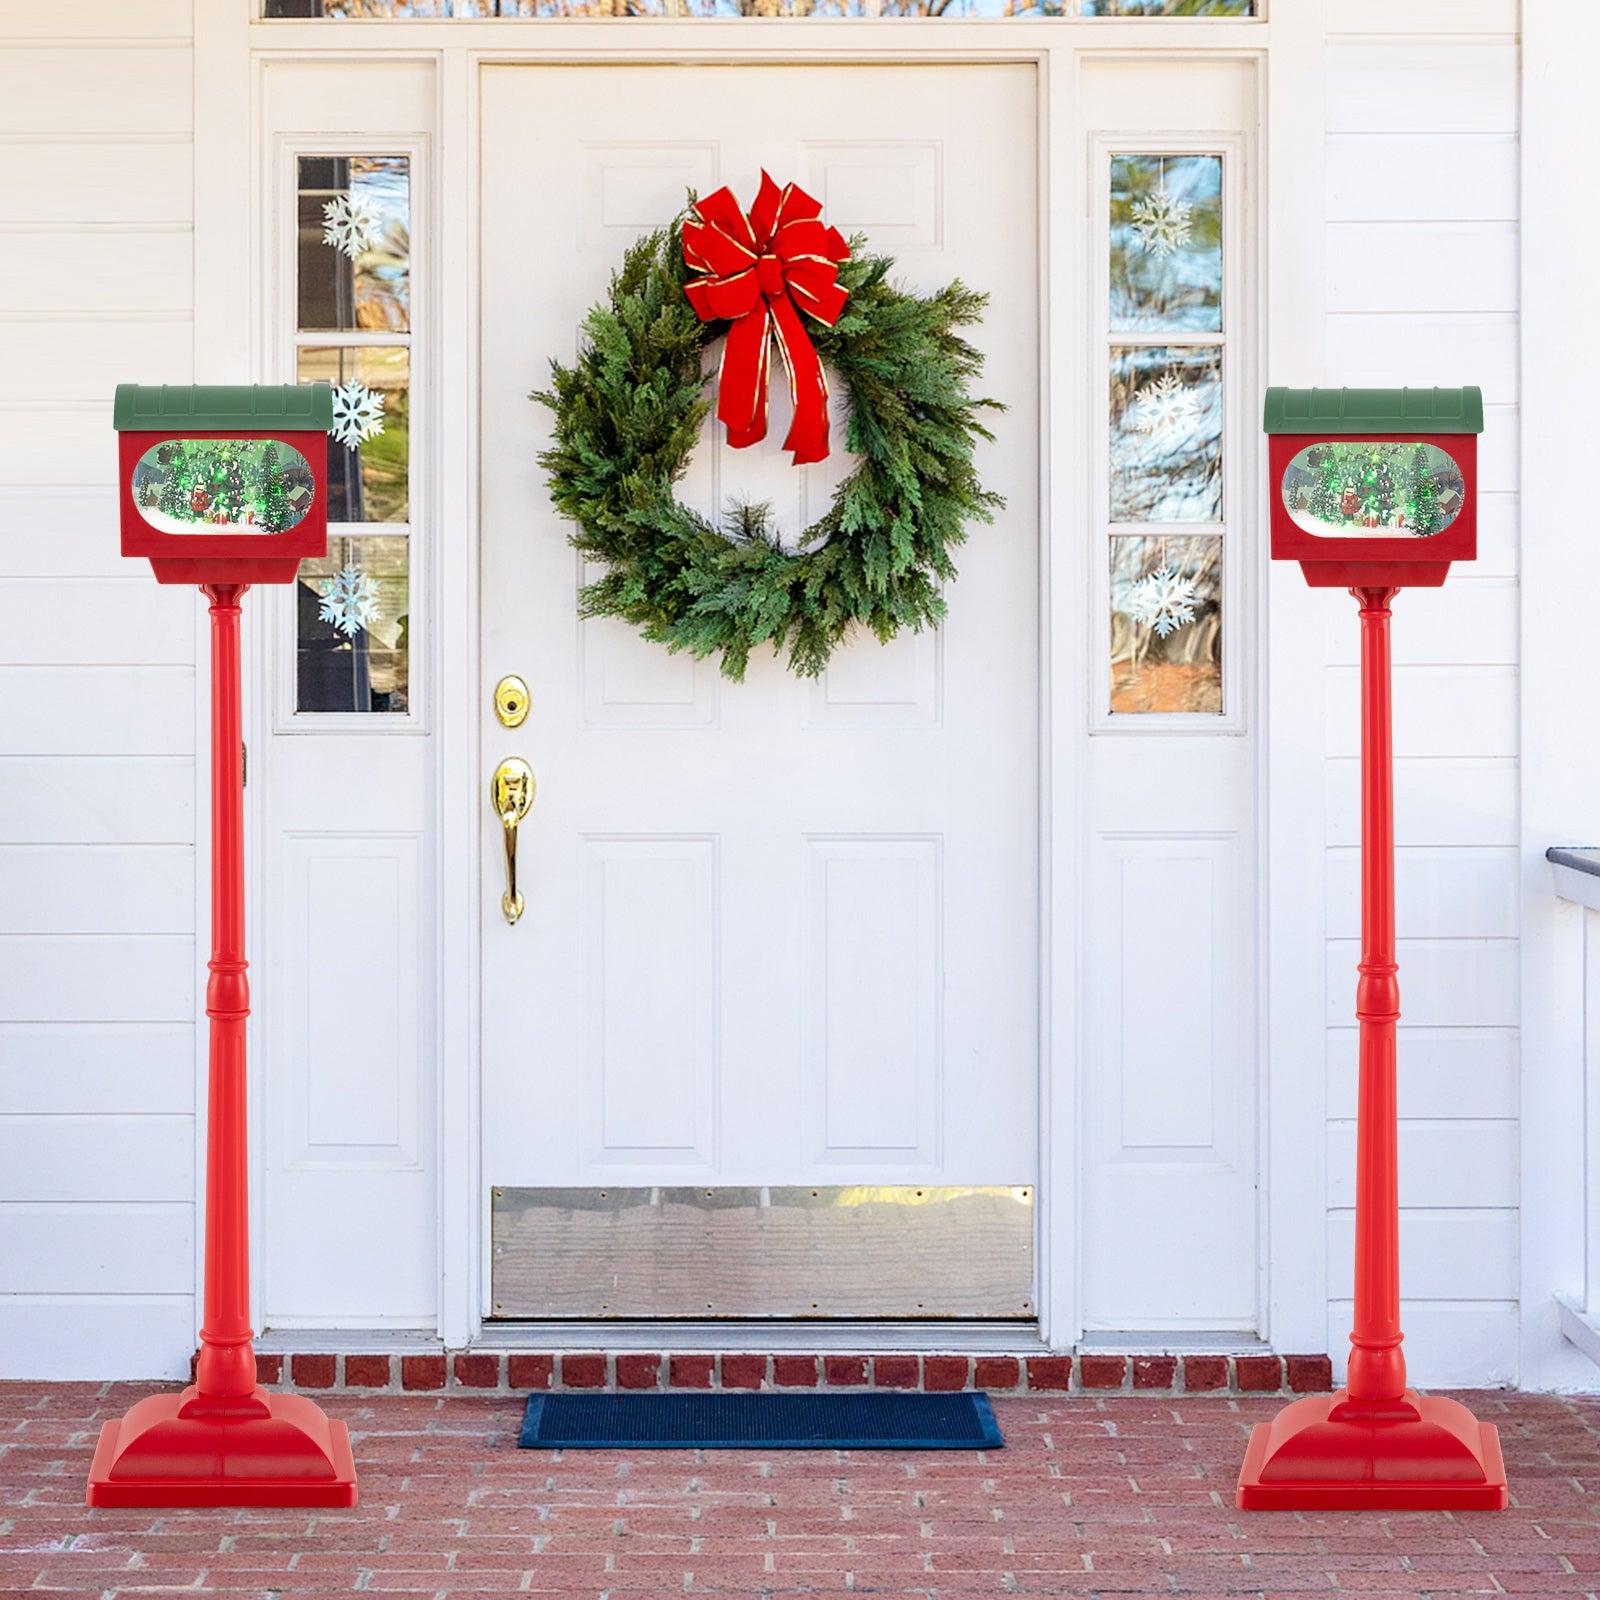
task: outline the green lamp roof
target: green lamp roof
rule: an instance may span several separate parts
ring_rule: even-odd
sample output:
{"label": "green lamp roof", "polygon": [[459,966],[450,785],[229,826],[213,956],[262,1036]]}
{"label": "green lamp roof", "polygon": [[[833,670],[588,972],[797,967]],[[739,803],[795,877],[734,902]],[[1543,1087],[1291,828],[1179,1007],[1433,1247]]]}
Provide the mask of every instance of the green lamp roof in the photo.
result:
{"label": "green lamp roof", "polygon": [[230,386],[118,384],[115,393],[113,421],[115,431],[140,431],[224,433],[231,431],[330,431],[333,423],[331,387],[325,382],[306,385],[242,385]]}
{"label": "green lamp roof", "polygon": [[1264,432],[1308,435],[1413,432],[1431,434],[1480,433],[1484,430],[1482,391],[1477,385],[1453,388],[1269,388],[1265,393]]}

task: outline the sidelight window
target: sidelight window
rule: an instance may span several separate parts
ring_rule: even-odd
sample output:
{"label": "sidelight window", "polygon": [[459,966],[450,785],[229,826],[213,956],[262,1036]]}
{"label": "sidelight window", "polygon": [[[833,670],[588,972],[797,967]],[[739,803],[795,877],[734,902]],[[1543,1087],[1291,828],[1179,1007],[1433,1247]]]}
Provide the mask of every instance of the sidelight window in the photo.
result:
{"label": "sidelight window", "polygon": [[1128,715],[1214,716],[1227,713],[1224,666],[1231,506],[1225,491],[1228,447],[1225,398],[1233,379],[1227,335],[1231,312],[1225,292],[1224,231],[1225,161],[1219,152],[1103,150],[1105,400],[1104,494],[1100,502],[1106,564],[1105,713],[1115,722]]}
{"label": "sidelight window", "polygon": [[328,441],[328,556],[302,563],[295,589],[295,712],[405,714],[411,707],[411,555],[412,505],[410,435],[412,376],[411,171],[408,156],[301,155],[296,166],[295,373],[299,382],[325,381],[334,391],[334,425]]}

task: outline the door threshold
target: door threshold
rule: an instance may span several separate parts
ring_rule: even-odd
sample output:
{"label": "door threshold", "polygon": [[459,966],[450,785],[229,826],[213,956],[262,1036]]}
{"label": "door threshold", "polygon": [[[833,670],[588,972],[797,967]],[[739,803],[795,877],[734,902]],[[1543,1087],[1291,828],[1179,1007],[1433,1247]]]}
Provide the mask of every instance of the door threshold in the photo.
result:
{"label": "door threshold", "polygon": [[971,1353],[1039,1354],[1047,1349],[1036,1320],[946,1320],[915,1323],[887,1321],[649,1320],[486,1321],[470,1346],[482,1350],[632,1350],[669,1353],[714,1350],[757,1353],[890,1351],[911,1353],[957,1349]]}

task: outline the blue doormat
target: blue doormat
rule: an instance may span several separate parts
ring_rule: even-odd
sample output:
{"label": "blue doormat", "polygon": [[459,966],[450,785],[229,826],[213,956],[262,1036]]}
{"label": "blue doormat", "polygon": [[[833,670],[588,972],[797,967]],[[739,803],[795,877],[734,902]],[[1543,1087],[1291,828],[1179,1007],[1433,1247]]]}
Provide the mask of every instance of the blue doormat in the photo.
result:
{"label": "blue doormat", "polygon": [[757,1393],[566,1393],[530,1396],[518,1443],[521,1448],[894,1449],[968,1449],[1000,1447],[1004,1444],[987,1395],[982,1393]]}

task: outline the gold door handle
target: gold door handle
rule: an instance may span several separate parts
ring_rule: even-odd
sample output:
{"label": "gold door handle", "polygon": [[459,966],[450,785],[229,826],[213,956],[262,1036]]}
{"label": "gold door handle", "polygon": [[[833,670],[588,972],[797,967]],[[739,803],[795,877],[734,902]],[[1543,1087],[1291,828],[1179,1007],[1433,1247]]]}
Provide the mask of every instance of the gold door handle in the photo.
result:
{"label": "gold door handle", "polygon": [[516,862],[518,825],[531,808],[536,787],[533,773],[527,762],[517,757],[510,757],[500,763],[492,778],[492,802],[503,828],[507,887],[502,899],[502,909],[508,923],[514,925],[523,913],[525,902],[517,887]]}

